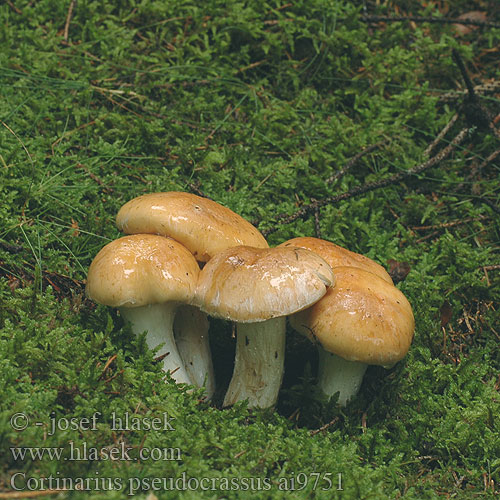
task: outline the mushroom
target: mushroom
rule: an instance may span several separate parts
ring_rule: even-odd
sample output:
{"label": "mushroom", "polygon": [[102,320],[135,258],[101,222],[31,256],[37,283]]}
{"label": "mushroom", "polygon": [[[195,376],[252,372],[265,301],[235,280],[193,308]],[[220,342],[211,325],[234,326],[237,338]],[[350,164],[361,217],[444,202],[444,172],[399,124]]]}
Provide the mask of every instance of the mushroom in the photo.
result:
{"label": "mushroom", "polygon": [[211,315],[237,322],[237,339],[234,370],[223,404],[228,407],[238,401],[247,400],[249,407],[266,408],[273,406],[276,402],[283,375],[286,316],[309,306],[321,298],[335,279],[330,267],[322,258],[307,250],[299,248],[283,248],[261,249],[245,246],[238,246],[218,253],[207,263],[200,273],[194,301],[204,311]]}
{"label": "mushroom", "polygon": [[[279,246],[290,247],[298,247],[305,248],[314,252],[324,258],[327,263],[334,269],[340,266],[350,266],[360,268],[375,274],[392,285],[393,281],[385,269],[379,264],[365,256],[351,251],[333,243],[322,239],[311,237],[297,237],[283,243]],[[321,344],[318,344],[319,361],[318,380],[320,387],[324,388],[329,386],[330,373],[334,372],[336,368],[328,365],[334,363],[341,364],[337,359],[325,352]],[[290,322],[293,326],[295,322],[292,319]],[[302,328],[300,331],[305,332]]]}
{"label": "mushroom", "polygon": [[206,262],[215,254],[228,248],[240,245],[245,245],[261,248],[268,248],[268,244],[262,235],[253,225],[231,210],[211,200],[190,193],[180,192],[162,192],[143,195],[129,201],[119,210],[116,220],[117,227],[127,234],[142,233],[157,234],[170,237],[183,244],[195,257],[200,262]]}
{"label": "mushroom", "polygon": [[351,251],[329,241],[318,238],[310,237],[297,237],[283,243],[278,247],[298,247],[305,248],[319,255],[334,269],[340,266],[348,266],[357,267],[365,270],[377,275],[392,285],[393,283],[392,279],[386,270],[379,264],[365,256]]}
{"label": "mushroom", "polygon": [[381,365],[386,367],[394,364],[405,356],[413,339],[414,329],[414,319],[411,306],[401,291],[387,281],[372,273],[358,267],[335,267],[335,285],[329,289],[325,296],[311,307],[290,317],[292,327],[322,345],[319,351],[319,386],[324,393],[330,397],[339,392],[338,403],[343,406],[358,393],[367,365]]}
{"label": "mushroom", "polygon": [[146,330],[146,343],[153,350],[163,343],[158,355],[164,354],[163,369],[171,374],[178,383],[192,383],[177,350],[173,334],[173,324],[175,313],[179,303],[189,303],[193,296],[199,272],[198,264],[192,255],[184,246],[172,239],[150,234],[138,234],[120,238],[111,242],[100,250],[90,265],[87,278],[86,293],[93,301],[113,307],[117,307],[124,318],[130,321],[133,332],[138,335]]}
{"label": "mushroom", "polygon": [[[259,231],[247,221],[231,210],[211,200],[188,193],[171,191],[142,195],[127,202],[117,214],[116,222],[119,229],[128,234],[139,233],[151,233],[173,238],[188,248],[198,261],[204,263],[218,252],[239,245],[248,245],[265,249],[269,246]],[[211,397],[215,388],[215,381],[210,350],[206,317],[191,308],[191,312],[183,315],[175,322],[175,334],[181,356],[185,362],[186,368],[192,379],[197,384],[204,379],[207,398]]]}

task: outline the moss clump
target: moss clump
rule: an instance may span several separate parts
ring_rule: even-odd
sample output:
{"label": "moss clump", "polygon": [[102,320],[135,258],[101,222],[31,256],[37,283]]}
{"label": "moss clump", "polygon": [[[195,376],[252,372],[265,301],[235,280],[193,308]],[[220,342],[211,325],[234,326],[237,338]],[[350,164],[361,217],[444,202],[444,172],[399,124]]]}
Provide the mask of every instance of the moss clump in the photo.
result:
{"label": "moss clump", "polygon": [[[449,6],[402,2],[329,2],[318,0],[283,3],[156,1],[78,2],[68,18],[68,2],[25,0],[0,6],[0,243],[0,492],[51,486],[86,488],[61,494],[70,498],[123,498],[124,493],[162,498],[462,498],[498,496],[500,463],[499,402],[499,199],[498,134],[491,129],[480,130],[468,123],[458,96],[445,96],[464,85],[450,50],[458,50],[475,85],[490,82],[489,93],[477,92],[480,104],[492,117],[498,114],[498,49],[500,32],[484,2],[461,1]],[[285,380],[276,412],[250,412],[243,403],[225,411],[203,401],[201,393],[167,382],[142,338],[136,339],[115,312],[91,304],[81,295],[88,266],[100,248],[119,235],[113,220],[121,204],[142,193],[172,190],[200,192],[231,208],[269,233],[271,246],[295,236],[321,236],[382,263],[402,264],[408,273],[398,285],[415,309],[416,338],[408,356],[390,371],[370,367],[357,400],[342,410],[318,397],[313,389],[317,366],[315,350],[293,332],[288,332]],[[447,159],[419,175],[334,204],[287,225],[282,218],[311,203],[412,168],[426,160],[425,150],[458,111],[458,118],[430,154],[449,144],[462,128],[470,127],[467,138]],[[450,23],[368,22],[368,15],[453,17],[475,10],[484,11],[489,24],[460,36]],[[214,320],[210,332],[219,386],[222,394],[231,374],[234,345],[229,324]],[[338,179],[327,182],[364,148],[379,143]],[[137,427],[121,430],[112,424],[128,415]],[[96,453],[71,460],[86,447]],[[160,429],[144,428],[158,418]]]}

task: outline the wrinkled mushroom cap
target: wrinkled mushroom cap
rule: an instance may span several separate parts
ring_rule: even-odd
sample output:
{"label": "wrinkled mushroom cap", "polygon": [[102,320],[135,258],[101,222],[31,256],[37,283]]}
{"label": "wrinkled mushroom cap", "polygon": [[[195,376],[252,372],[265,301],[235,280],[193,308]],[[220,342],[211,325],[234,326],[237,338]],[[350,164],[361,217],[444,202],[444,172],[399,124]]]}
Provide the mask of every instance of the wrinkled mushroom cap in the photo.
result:
{"label": "wrinkled mushroom cap", "polygon": [[389,283],[394,284],[387,271],[379,264],[369,258],[357,253],[353,252],[331,242],[317,238],[311,237],[297,237],[283,243],[278,246],[294,246],[308,249],[318,254],[334,269],[340,266],[348,266],[357,267],[365,270],[377,275]]}
{"label": "wrinkled mushroom cap", "polygon": [[239,322],[256,322],[287,315],[307,307],[321,298],[326,292],[327,288],[333,284],[334,278],[331,268],[323,259],[312,252],[301,248],[278,248],[260,249],[244,246],[239,246],[220,252],[209,261],[200,273],[196,295],[196,304],[208,314]]}
{"label": "wrinkled mushroom cap", "polygon": [[90,266],[87,277],[86,294],[95,302],[114,307],[137,307],[145,305],[172,301],[188,302],[193,296],[200,268],[193,256],[184,246],[172,239],[154,235],[137,234],[120,238],[109,243],[99,251]]}
{"label": "wrinkled mushroom cap", "polygon": [[132,199],[121,208],[117,216],[116,222],[119,229],[128,234],[142,233],[157,234],[170,237],[178,241],[188,248],[198,261],[205,262],[218,252],[230,247],[241,245],[246,245],[262,248],[268,248],[266,240],[256,228],[240,216],[229,209],[211,200],[188,193],[182,192],[165,192],[148,194]]}
{"label": "wrinkled mushroom cap", "polygon": [[347,360],[378,365],[390,365],[402,359],[406,354],[413,339],[414,327],[414,319],[411,306],[405,296],[396,287],[374,274],[355,267],[337,267],[335,271],[336,283],[321,300],[308,309],[293,315],[290,319],[292,326],[301,333],[320,342],[324,349]]}

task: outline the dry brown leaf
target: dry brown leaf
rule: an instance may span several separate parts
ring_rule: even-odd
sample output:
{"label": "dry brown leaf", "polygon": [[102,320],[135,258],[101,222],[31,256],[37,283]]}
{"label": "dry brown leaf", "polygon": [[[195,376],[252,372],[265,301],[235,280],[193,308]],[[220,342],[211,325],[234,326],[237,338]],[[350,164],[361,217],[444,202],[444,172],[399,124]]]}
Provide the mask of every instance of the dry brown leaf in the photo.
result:
{"label": "dry brown leaf", "polygon": [[72,218],[71,221],[71,227],[73,230],[73,232],[71,234],[72,237],[76,237],[80,234],[78,222],[76,221]]}
{"label": "dry brown leaf", "polygon": [[409,263],[405,262],[399,262],[393,259],[389,259],[387,262],[389,266],[388,272],[391,277],[395,283],[397,283],[404,280],[409,273],[411,269]]}
{"label": "dry brown leaf", "polygon": [[452,317],[452,308],[448,301],[445,300],[442,305],[440,309],[440,313],[441,327],[442,328],[448,324]]}
{"label": "dry brown leaf", "polygon": [[[457,19],[471,21],[487,22],[487,16],[485,12],[479,11],[471,11],[458,16]],[[462,36],[466,35],[470,33],[474,30],[478,28],[478,26],[470,25],[458,24],[452,24],[458,36]]]}

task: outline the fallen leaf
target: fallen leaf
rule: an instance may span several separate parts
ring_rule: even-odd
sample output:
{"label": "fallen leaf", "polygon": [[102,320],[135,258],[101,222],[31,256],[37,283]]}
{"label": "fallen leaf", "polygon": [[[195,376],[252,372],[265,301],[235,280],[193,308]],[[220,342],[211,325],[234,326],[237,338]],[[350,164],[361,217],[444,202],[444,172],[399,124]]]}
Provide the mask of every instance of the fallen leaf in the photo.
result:
{"label": "fallen leaf", "polygon": [[395,283],[402,281],[406,278],[409,273],[411,269],[409,263],[405,262],[399,262],[393,259],[389,259],[388,261],[389,269],[388,273],[391,277]]}
{"label": "fallen leaf", "polygon": [[78,222],[76,221],[72,218],[71,221],[71,227],[73,230],[71,236],[76,237],[80,234]]}
{"label": "fallen leaf", "polygon": [[452,310],[451,306],[448,301],[445,300],[442,305],[440,309],[440,313],[441,327],[442,328],[448,324],[452,317]]}
{"label": "fallen leaf", "polygon": [[[485,13],[480,11],[472,11],[460,15],[457,19],[469,21],[487,22],[487,17]],[[469,34],[474,30],[478,28],[478,26],[468,24],[466,25],[457,23],[452,25],[459,36],[463,36]]]}

